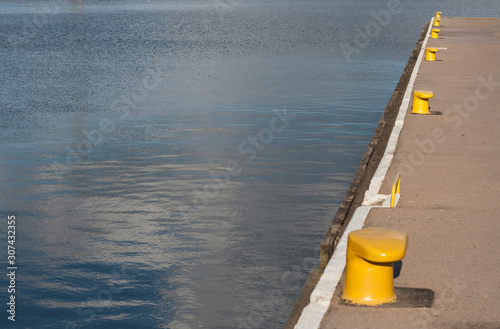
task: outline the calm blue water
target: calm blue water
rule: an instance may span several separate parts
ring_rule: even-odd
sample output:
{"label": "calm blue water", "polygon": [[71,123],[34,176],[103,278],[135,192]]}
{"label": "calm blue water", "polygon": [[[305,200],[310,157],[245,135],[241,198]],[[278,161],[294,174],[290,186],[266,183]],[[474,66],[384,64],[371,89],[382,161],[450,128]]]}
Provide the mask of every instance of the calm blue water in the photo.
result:
{"label": "calm blue water", "polygon": [[262,1],[216,0],[212,1],[6,1],[0,2],[0,163],[1,263],[7,268],[7,215],[16,215],[16,323],[7,320],[8,282],[4,274],[1,281],[2,327],[33,328],[283,328],[310,269],[317,266],[319,244],[347,188],[381,114],[390,97],[423,26],[438,9],[446,16],[500,16],[498,1],[445,1],[437,8],[432,1],[402,1],[394,14],[384,16],[378,13],[389,5],[387,1]]}

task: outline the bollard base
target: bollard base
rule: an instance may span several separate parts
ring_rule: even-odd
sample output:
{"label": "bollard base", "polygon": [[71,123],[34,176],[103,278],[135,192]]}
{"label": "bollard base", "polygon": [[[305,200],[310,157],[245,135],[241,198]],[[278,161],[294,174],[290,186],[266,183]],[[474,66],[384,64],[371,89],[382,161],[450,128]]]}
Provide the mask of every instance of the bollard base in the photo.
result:
{"label": "bollard base", "polygon": [[430,289],[417,288],[395,287],[394,290],[397,296],[396,302],[383,304],[372,306],[356,304],[342,299],[339,296],[339,304],[347,306],[363,307],[388,308],[428,308],[432,307],[433,302],[434,298],[434,292]]}
{"label": "bollard base", "polygon": [[421,113],[415,112],[411,112],[412,115],[442,115],[442,112],[438,111],[430,111],[427,113]]}

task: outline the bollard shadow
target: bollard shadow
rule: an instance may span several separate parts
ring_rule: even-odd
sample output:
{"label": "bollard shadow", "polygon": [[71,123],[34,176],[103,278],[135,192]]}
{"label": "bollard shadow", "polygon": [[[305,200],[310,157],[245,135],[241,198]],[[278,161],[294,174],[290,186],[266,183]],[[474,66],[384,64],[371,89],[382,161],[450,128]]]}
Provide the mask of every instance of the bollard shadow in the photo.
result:
{"label": "bollard shadow", "polygon": [[403,262],[402,264],[402,260],[398,260],[400,261],[393,262],[393,279],[395,279],[400,276],[402,268]]}
{"label": "bollard shadow", "polygon": [[431,106],[429,106],[429,111],[430,113],[428,114],[433,115],[442,115],[442,112],[440,111],[433,111]]}

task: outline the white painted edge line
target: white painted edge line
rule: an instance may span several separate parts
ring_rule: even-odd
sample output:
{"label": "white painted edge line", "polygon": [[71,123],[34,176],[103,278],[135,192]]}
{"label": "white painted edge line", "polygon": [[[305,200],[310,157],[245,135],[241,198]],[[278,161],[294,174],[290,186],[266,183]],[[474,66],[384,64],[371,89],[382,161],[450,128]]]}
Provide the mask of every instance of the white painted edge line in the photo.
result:
{"label": "white painted edge line", "polygon": [[434,18],[432,18],[425,38],[422,44],[420,52],[413,70],[408,84],[392,131],[383,156],[377,169],[373,176],[368,189],[365,193],[365,197],[362,205],[373,205],[385,199],[385,196],[379,195],[379,192],[393,158],[399,136],[403,126],[405,117],[410,101],[414,83],[416,78],[421,61],[425,52],[423,50],[426,46],[433,24]]}
{"label": "white painted edge line", "polygon": [[[345,267],[346,261],[347,237],[350,232],[362,228],[370,210],[375,207],[365,205],[366,199],[366,192],[365,195],[365,203],[356,209],[323,273],[311,294],[309,304],[304,308],[294,329],[310,329],[319,328],[325,314],[329,307],[337,286],[342,276]],[[370,184],[369,190],[373,191],[376,190],[374,197],[378,197],[378,192],[392,160],[397,141],[404,122],[404,118],[409,105],[414,82],[424,53],[422,50],[426,46],[430,31],[433,25],[434,17],[432,17],[429,28],[422,44],[421,49],[414,68],[401,105],[396,121],[383,157]],[[388,196],[384,195],[382,200]],[[381,170],[382,162],[384,167]],[[391,143],[391,149],[388,148]]]}
{"label": "white painted edge line", "polygon": [[347,237],[350,232],[356,230],[361,229],[369,212],[372,207],[368,206],[360,206],[355,211],[339,242],[320,279],[310,296],[310,303],[304,308],[300,317],[294,329],[308,329],[319,328],[324,315],[329,307],[337,286],[342,276],[346,262]]}

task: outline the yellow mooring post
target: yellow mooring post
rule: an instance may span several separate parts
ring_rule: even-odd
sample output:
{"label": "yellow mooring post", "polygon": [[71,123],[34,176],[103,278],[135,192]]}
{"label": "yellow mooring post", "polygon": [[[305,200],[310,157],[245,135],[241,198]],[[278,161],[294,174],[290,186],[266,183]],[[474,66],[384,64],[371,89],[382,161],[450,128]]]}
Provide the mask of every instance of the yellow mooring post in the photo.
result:
{"label": "yellow mooring post", "polygon": [[442,12],[436,12],[435,18],[438,19],[442,18],[441,17]]}
{"label": "yellow mooring post", "polygon": [[429,102],[428,100],[433,97],[433,92],[431,91],[417,90],[413,92],[413,101],[412,114],[430,114],[429,107]]}
{"label": "yellow mooring post", "polygon": [[439,50],[436,48],[426,48],[426,61],[435,61],[436,59],[436,52]]}
{"label": "yellow mooring post", "polygon": [[435,18],[434,21],[434,26],[440,26],[440,20],[442,19],[438,18]]}
{"label": "yellow mooring post", "polygon": [[405,256],[408,240],[408,235],[403,232],[388,229],[378,228],[367,228],[351,232],[348,237],[347,254],[347,259],[343,292],[341,297],[345,302],[362,305],[368,305],[373,306],[386,303],[391,303],[396,301],[397,297],[394,291],[393,280],[393,262],[399,261]]}
{"label": "yellow mooring post", "polygon": [[440,31],[440,29],[432,29],[431,32],[431,39],[438,39],[438,34]]}

